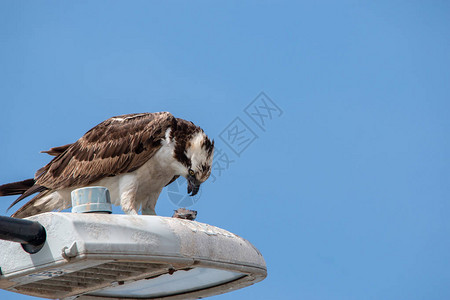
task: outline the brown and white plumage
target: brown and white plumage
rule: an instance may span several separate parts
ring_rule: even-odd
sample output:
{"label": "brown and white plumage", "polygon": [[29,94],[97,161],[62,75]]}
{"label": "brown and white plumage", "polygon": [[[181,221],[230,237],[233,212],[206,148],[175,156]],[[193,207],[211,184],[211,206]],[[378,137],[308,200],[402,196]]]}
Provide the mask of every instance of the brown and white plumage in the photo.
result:
{"label": "brown and white plumage", "polygon": [[176,118],[167,112],[124,115],[110,118],[91,129],[75,143],[53,148],[43,152],[55,156],[51,162],[36,172],[34,179],[4,185],[0,187],[0,196],[22,194],[11,206],[33,193],[39,193],[12,216],[25,217],[47,211],[67,209],[71,206],[70,193],[74,189],[87,186],[104,186],[109,188],[113,204],[120,205],[126,213],[137,214],[140,208],[143,214],[155,214],[155,205],[162,188],[180,176],[188,178],[188,193],[196,194],[200,184],[210,176],[214,145],[202,130],[191,122]]}

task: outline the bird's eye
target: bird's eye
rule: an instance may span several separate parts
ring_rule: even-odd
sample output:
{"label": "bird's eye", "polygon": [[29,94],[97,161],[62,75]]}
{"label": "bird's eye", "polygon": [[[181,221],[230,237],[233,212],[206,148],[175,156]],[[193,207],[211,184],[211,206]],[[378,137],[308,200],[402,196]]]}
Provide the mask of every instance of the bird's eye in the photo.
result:
{"label": "bird's eye", "polygon": [[189,174],[192,176],[194,176],[195,172],[191,169],[189,169]]}

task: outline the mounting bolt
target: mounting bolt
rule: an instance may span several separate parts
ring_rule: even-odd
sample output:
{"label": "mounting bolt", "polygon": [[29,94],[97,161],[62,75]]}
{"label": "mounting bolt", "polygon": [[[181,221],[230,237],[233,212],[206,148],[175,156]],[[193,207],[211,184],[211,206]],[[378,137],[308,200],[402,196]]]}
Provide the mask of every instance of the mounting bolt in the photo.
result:
{"label": "mounting bolt", "polygon": [[77,256],[78,252],[77,246],[76,242],[73,242],[70,247],[65,246],[65,247],[62,248],[62,255],[66,260],[70,260],[69,259]]}

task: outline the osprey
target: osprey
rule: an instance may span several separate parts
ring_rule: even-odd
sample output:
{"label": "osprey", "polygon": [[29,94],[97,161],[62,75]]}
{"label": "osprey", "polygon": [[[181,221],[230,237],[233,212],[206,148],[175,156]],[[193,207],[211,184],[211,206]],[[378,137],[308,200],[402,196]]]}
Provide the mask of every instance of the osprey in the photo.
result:
{"label": "osprey", "polygon": [[186,177],[188,183],[187,192],[192,196],[197,194],[200,186],[210,175],[214,149],[214,145],[201,128],[188,121],[174,117],[168,112],[123,115],[110,118],[91,129],[75,143],[53,148],[41,152],[55,156],[51,162],[36,172],[34,179],[0,185],[0,196],[22,195],[10,205],[9,209],[23,199],[33,194],[39,193],[11,216],[21,218],[48,211],[61,210],[71,207],[71,191],[80,187],[95,186],[103,186],[109,188],[112,204],[121,205],[123,212],[136,215],[141,208],[142,214],[155,215],[155,205],[163,187],[171,183],[180,176]]}

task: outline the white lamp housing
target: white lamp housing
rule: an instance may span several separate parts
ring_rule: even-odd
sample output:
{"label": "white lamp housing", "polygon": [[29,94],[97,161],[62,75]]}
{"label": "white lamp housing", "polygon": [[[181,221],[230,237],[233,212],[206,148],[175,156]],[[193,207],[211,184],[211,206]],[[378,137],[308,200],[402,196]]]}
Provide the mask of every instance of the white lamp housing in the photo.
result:
{"label": "white lamp housing", "polygon": [[81,299],[192,299],[219,294],[245,287],[264,279],[267,275],[265,262],[259,251],[248,241],[223,229],[193,221],[158,216],[124,215],[117,215],[93,213],[57,213],[53,212],[38,215],[27,218],[43,225],[48,235],[42,250],[32,255],[24,251],[19,243],[0,240],[0,288],[15,292],[44,298]]}

